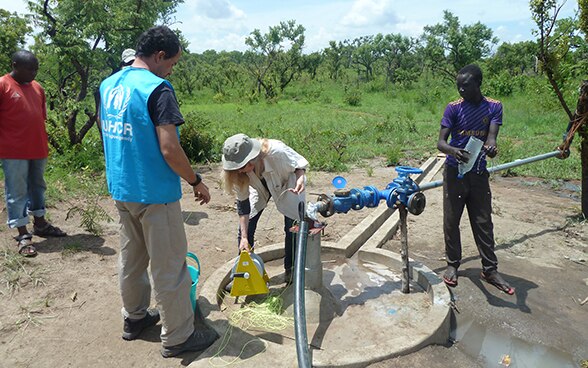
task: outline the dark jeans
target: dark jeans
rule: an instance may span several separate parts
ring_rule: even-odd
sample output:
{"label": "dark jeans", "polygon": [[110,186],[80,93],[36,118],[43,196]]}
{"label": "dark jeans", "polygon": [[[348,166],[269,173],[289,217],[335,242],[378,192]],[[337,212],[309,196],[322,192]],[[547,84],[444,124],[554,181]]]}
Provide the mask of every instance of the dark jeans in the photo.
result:
{"label": "dark jeans", "polygon": [[[295,249],[296,245],[294,241],[294,237],[290,229],[293,226],[294,220],[284,216],[285,247],[284,269],[287,270],[291,269],[293,265],[293,257],[295,253]],[[254,238],[257,225],[263,211],[262,209],[259,213],[252,218],[249,219],[248,226],[248,231],[247,238],[249,243],[252,248],[255,246]],[[241,229],[239,226],[238,233],[238,245],[240,244],[241,234]]]}
{"label": "dark jeans", "polygon": [[486,172],[479,174],[472,172],[467,173],[461,180],[457,178],[457,168],[446,165],[444,170],[443,195],[443,208],[445,251],[448,265],[459,268],[462,258],[462,248],[459,225],[465,207],[467,207],[469,219],[475,242],[482,260],[483,271],[488,272],[497,269],[498,262],[494,250],[495,246],[491,213],[492,209],[491,202],[492,197],[489,182],[489,174]]}

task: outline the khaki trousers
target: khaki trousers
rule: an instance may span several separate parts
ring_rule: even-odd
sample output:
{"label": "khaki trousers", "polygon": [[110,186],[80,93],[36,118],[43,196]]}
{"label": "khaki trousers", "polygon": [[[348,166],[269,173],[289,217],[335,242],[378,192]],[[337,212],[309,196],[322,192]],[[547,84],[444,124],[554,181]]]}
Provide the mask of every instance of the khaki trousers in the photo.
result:
{"label": "khaki trousers", "polygon": [[168,347],[183,343],[194,331],[194,314],[190,299],[191,280],[186,264],[187,242],[179,201],[166,204],[147,204],[116,201],[121,223],[120,236],[121,247],[119,261],[119,275],[120,287],[123,304],[122,313],[125,318],[138,319],[145,317],[151,296],[151,287],[147,269],[150,264],[154,295],[161,317],[162,324],[161,341],[163,346]]}

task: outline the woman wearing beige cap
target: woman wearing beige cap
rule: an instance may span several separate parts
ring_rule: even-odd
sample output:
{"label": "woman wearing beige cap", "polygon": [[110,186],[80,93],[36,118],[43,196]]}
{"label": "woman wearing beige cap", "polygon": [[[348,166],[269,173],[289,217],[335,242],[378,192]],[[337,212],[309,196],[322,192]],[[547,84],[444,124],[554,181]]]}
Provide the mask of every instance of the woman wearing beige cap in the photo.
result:
{"label": "woman wearing beige cap", "polygon": [[239,229],[238,233],[239,251],[252,249],[254,245],[254,236],[259,219],[269,200],[272,196],[279,212],[284,215],[285,249],[284,265],[286,282],[290,282],[292,273],[293,257],[295,244],[290,230],[294,218],[298,218],[298,205],[300,201],[305,201],[305,171],[309,162],[302,156],[279,140],[269,139],[253,139],[244,134],[237,134],[230,137],[224,142],[222,159],[225,191],[230,194],[237,193],[237,209],[239,216]]}

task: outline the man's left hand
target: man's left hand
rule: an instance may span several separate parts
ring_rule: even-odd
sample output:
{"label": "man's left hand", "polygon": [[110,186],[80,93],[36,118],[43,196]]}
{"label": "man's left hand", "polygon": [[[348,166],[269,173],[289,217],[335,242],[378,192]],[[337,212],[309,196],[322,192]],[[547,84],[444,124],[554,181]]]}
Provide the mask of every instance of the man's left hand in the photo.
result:
{"label": "man's left hand", "polygon": [[498,150],[496,146],[494,145],[485,145],[484,148],[488,157],[493,158],[498,154]]}

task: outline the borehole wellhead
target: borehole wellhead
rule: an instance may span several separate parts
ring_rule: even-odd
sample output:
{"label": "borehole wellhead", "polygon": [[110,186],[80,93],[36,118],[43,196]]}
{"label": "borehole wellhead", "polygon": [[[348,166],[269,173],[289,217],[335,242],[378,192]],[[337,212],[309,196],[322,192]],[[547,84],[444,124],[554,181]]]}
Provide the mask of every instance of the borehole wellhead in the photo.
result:
{"label": "borehole wellhead", "polygon": [[418,185],[410,178],[410,174],[419,174],[423,172],[421,169],[407,166],[399,166],[395,168],[398,175],[394,180],[387,185],[385,189],[379,190],[374,186],[366,186],[361,189],[357,188],[347,189],[336,189],[332,195],[322,194],[318,196],[317,202],[308,204],[307,209],[307,216],[316,221],[319,213],[324,217],[329,217],[337,213],[346,213],[351,209],[356,210],[360,210],[365,207],[369,208],[378,206],[380,201],[384,200],[389,208],[394,208],[401,204],[405,205],[411,214],[418,215],[423,212],[426,204],[426,199],[424,195],[420,190]]}

